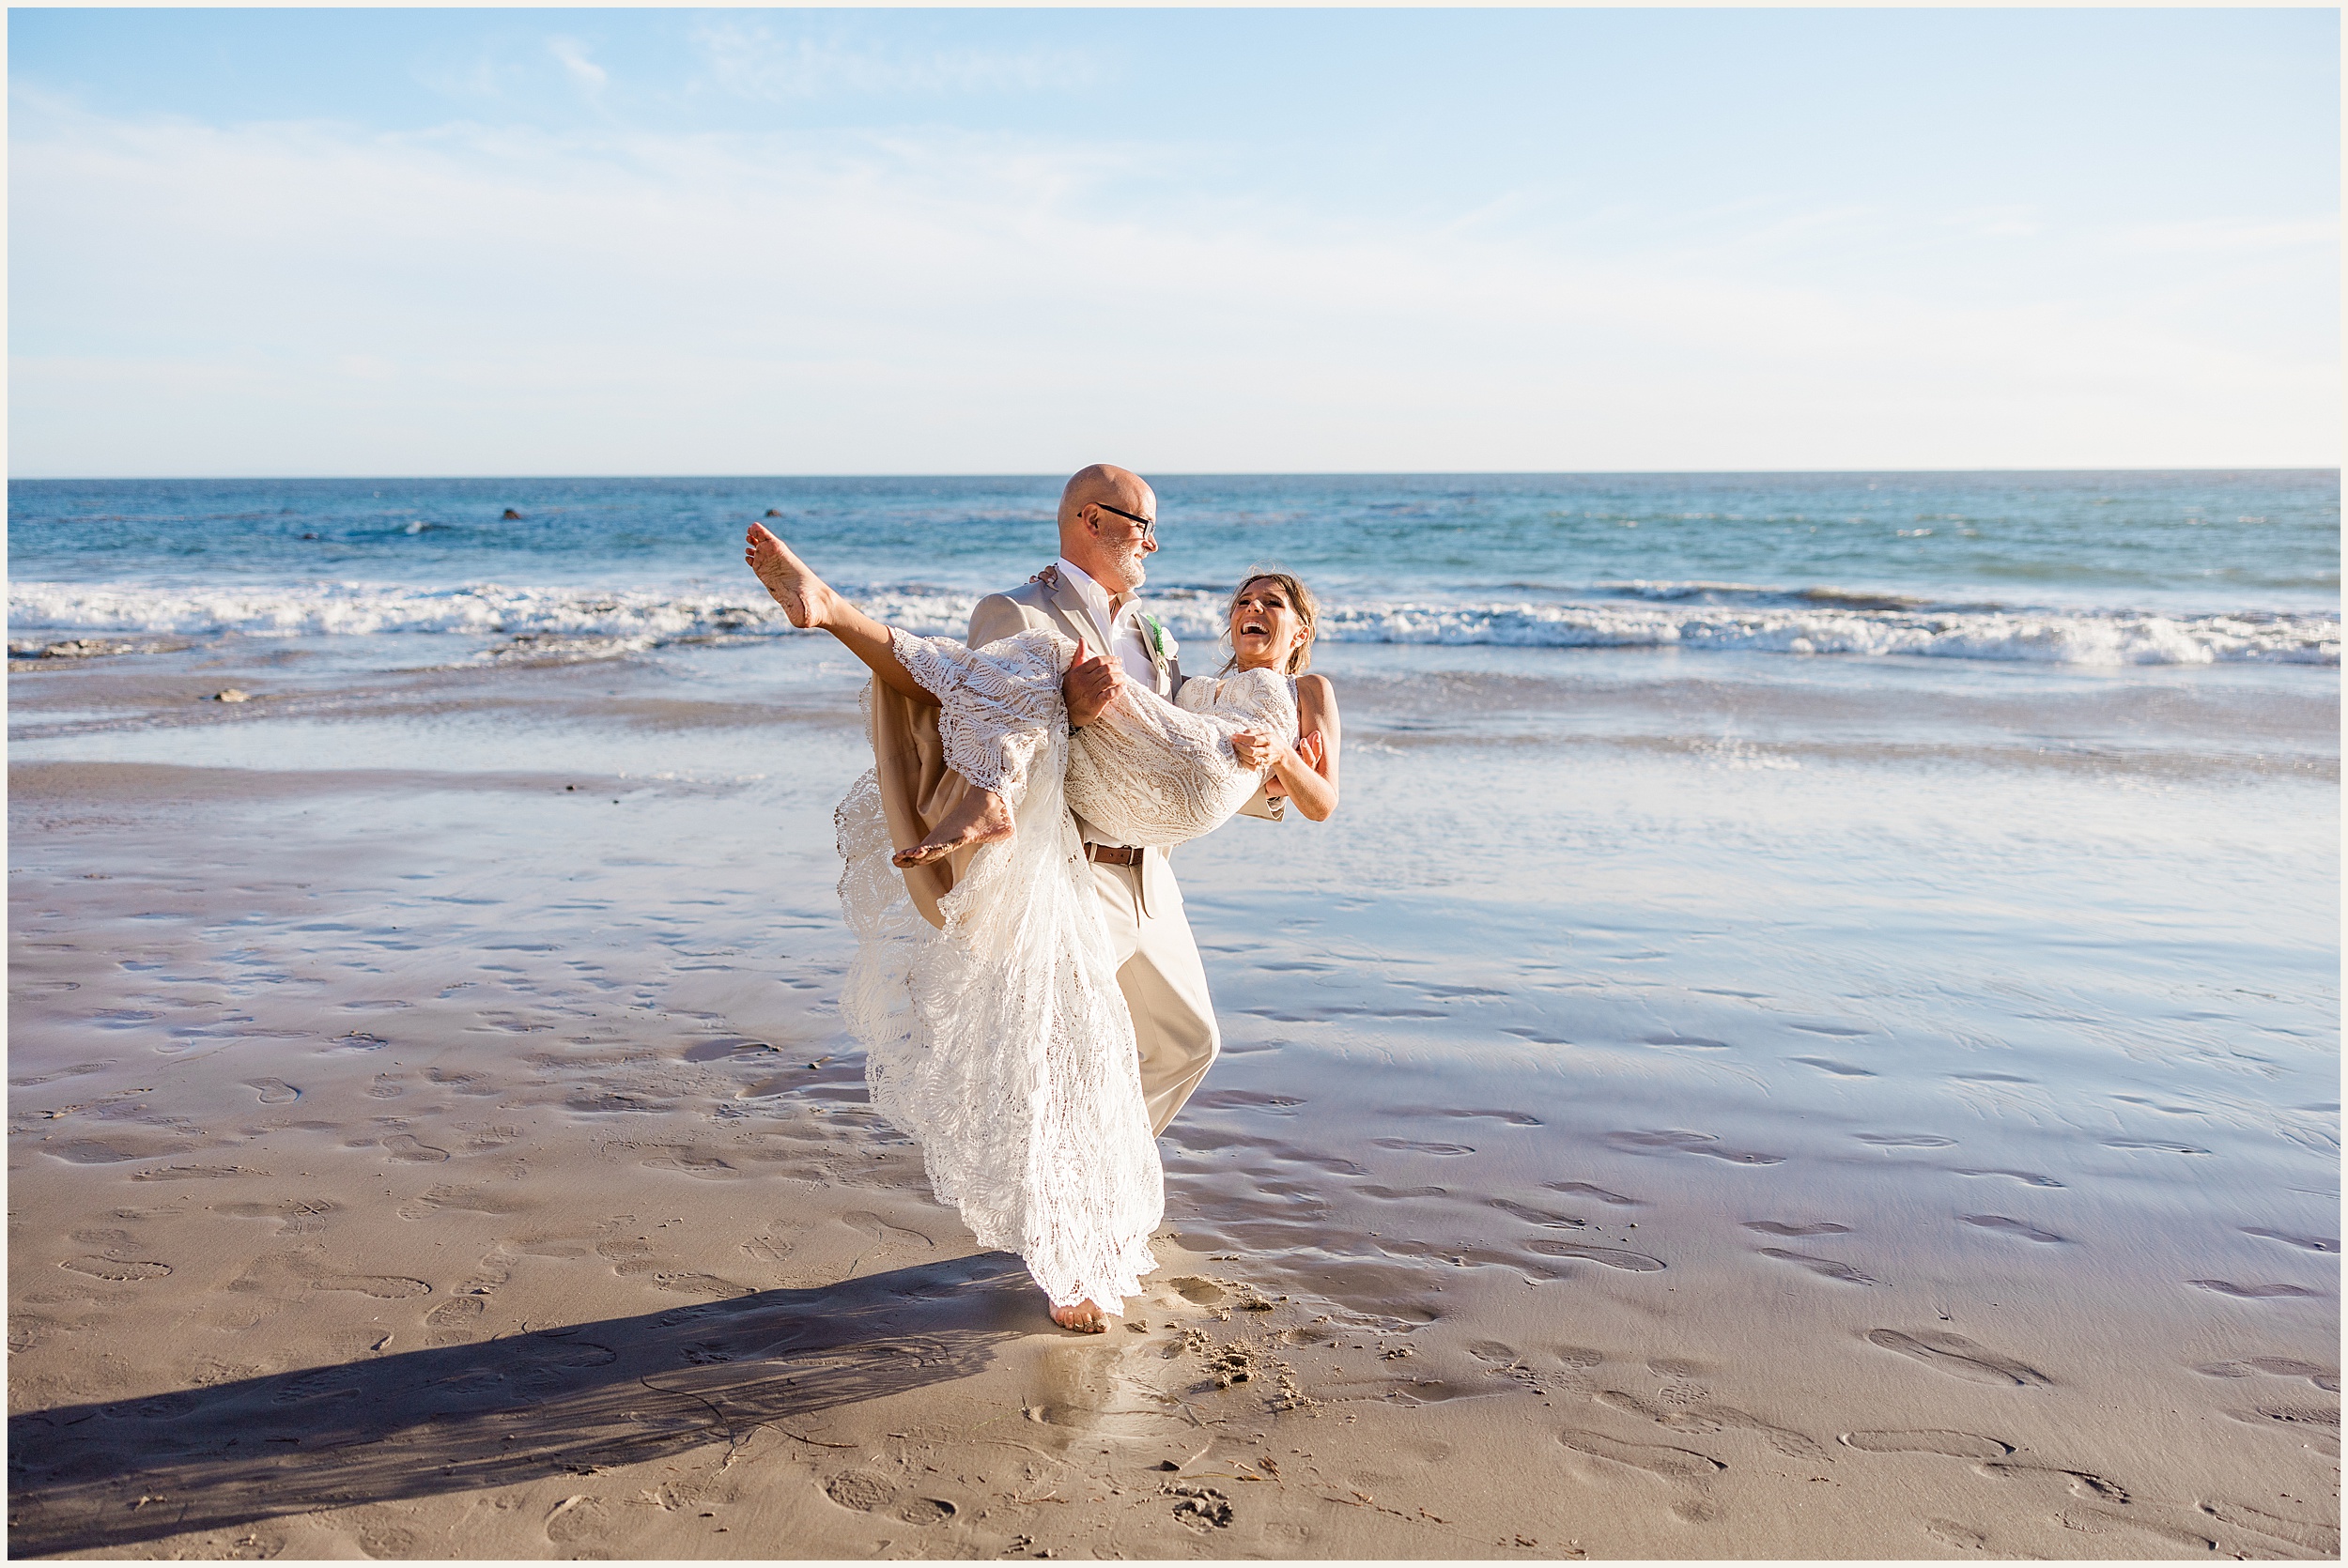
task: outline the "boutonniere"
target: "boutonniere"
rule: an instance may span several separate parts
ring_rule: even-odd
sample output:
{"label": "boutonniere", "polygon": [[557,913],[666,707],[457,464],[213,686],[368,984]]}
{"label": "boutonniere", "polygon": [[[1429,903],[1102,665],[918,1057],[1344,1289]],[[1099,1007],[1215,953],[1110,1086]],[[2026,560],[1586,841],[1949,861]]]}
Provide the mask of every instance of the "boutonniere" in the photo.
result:
{"label": "boutonniere", "polygon": [[1169,638],[1162,622],[1157,618],[1145,612],[1139,618],[1146,629],[1151,651],[1154,662],[1164,664],[1167,657],[1166,645]]}

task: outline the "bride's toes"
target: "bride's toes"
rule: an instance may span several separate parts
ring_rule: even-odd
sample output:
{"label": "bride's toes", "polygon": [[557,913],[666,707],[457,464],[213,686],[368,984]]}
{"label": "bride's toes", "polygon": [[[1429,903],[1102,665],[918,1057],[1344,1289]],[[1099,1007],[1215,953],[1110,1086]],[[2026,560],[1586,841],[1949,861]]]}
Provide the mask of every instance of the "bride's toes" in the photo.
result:
{"label": "bride's toes", "polygon": [[1089,1299],[1070,1306],[1053,1306],[1050,1314],[1055,1323],[1073,1331],[1090,1333],[1104,1332],[1107,1327],[1105,1316],[1095,1303]]}
{"label": "bride's toes", "polygon": [[892,864],[899,868],[910,868],[929,864],[945,857],[951,853],[952,845],[935,842],[926,842],[892,853]]}

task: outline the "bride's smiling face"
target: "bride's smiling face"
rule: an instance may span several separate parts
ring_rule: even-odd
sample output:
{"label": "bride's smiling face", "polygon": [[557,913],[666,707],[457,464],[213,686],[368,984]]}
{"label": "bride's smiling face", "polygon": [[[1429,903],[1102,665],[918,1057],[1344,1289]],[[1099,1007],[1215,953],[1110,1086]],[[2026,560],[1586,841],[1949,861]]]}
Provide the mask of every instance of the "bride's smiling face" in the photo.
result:
{"label": "bride's smiling face", "polygon": [[1256,578],[1243,586],[1231,608],[1229,634],[1239,669],[1272,668],[1285,672],[1293,651],[1305,641],[1309,634],[1281,584],[1274,578]]}

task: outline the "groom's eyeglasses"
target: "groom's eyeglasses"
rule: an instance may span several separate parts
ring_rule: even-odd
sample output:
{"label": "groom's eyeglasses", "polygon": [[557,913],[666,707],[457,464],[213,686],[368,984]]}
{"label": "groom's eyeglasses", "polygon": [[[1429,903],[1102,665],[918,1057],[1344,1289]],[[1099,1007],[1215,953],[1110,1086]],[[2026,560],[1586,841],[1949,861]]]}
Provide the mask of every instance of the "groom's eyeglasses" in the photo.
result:
{"label": "groom's eyeglasses", "polygon": [[1099,509],[1126,518],[1138,525],[1141,537],[1148,539],[1153,537],[1154,519],[1140,516],[1106,503],[1094,502]]}

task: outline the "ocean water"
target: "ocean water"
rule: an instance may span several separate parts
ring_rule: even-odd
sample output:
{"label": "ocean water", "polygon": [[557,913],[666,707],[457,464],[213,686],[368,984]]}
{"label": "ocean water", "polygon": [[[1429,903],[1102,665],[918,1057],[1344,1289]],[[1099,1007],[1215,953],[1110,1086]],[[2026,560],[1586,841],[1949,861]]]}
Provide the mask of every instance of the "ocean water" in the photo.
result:
{"label": "ocean water", "polygon": [[[1343,726],[1343,807],[1329,822],[1237,821],[1182,849],[1175,864],[1222,1025],[1226,1053],[1165,1138],[1169,1226],[1219,1268],[1356,1324],[1491,1358],[1569,1339],[1618,1367],[1712,1366],[1727,1401],[1829,1444],[1853,1427],[1990,1434],[2050,1475],[2099,1474],[2139,1499],[2330,1494],[2336,1406],[2260,1369],[2303,1363],[2337,1382],[2340,1110],[2340,491],[2329,473],[1165,479],[1149,594],[1205,664],[1221,593],[1255,562],[1284,561],[1319,588]],[[676,1106],[658,1139],[710,1154],[864,1112],[859,1062],[831,1007],[849,945],[834,895],[833,807],[868,760],[856,701],[865,672],[826,636],[792,632],[739,563],[741,530],[766,511],[821,570],[886,616],[937,634],[1050,558],[1052,483],[1040,480],[21,483],[10,489],[11,857],[23,942],[119,944],[123,977],[70,994],[16,1049],[131,1068],[126,1016],[221,1055],[222,1070],[299,1084],[358,1008],[394,1006],[454,1072],[545,1076],[534,1137],[605,1146],[621,1089]],[[1947,1333],[2042,1368],[2052,1389],[1977,1386],[1881,1346]],[[717,1032],[749,1050],[730,1086],[694,1078]],[[1797,1389],[1860,1389],[1863,1418],[1770,1386],[1757,1359]],[[317,981],[214,992],[207,970]],[[790,1211],[788,1188],[744,1185],[740,1212]],[[93,923],[81,900],[104,895],[141,925]],[[170,930],[204,961],[131,951]],[[170,898],[225,899],[170,926]]]}
{"label": "ocean water", "polygon": [[[2069,665],[2339,664],[2340,484],[2336,470],[2309,471],[1949,474],[1168,477],[1159,480],[1161,545],[1146,592],[1185,641],[1216,636],[1220,597],[1251,565],[1277,561],[1305,576],[1325,601],[1324,638],[1350,642],[1950,658]],[[9,633],[20,642],[97,633],[591,638],[647,650],[676,639],[769,638],[789,628],[738,565],[742,527],[764,514],[834,580],[888,620],[929,633],[958,633],[977,594],[1022,579],[1052,556],[1053,480],[921,479],[13,482],[9,494]]]}

